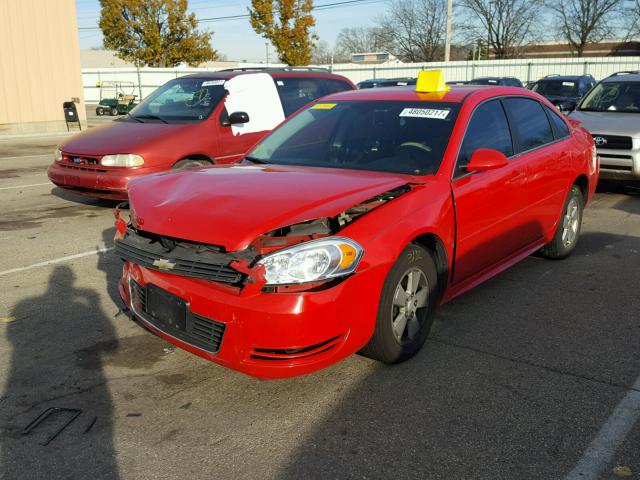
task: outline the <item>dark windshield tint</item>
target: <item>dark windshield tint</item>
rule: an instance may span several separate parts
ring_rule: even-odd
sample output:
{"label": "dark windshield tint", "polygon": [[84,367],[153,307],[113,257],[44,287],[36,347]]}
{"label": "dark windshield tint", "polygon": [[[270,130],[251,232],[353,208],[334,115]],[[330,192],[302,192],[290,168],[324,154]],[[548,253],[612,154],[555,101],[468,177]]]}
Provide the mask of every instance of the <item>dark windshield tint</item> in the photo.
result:
{"label": "dark windshield tint", "polygon": [[596,85],[583,100],[577,110],[594,111],[613,111],[627,113],[636,113],[640,112],[640,82],[622,81],[606,81]]}
{"label": "dark windshield tint", "polygon": [[316,104],[292,118],[266,138],[247,157],[265,163],[298,165],[393,172],[422,175],[436,172],[441,162],[458,109],[458,104],[418,102],[414,103],[398,102],[359,102],[352,102]]}
{"label": "dark windshield tint", "polygon": [[208,117],[216,106],[226,94],[223,84],[225,80],[217,79],[187,78],[179,78],[165,84],[156,90],[131,111],[132,116],[146,122],[153,121],[153,117],[160,118],[169,123],[200,121]]}
{"label": "dark windshield tint", "polygon": [[468,83],[471,85],[498,85],[500,84],[499,79],[491,78],[477,78],[472,80]]}
{"label": "dark windshield tint", "polygon": [[333,81],[330,85],[327,80],[319,78],[277,78],[275,82],[282,104],[285,116],[289,116],[307,104],[325,95],[339,91],[351,89],[351,86],[344,82]]}
{"label": "dark windshield tint", "polygon": [[544,96],[574,96],[578,95],[578,81],[568,80],[545,80],[534,83],[532,90]]}

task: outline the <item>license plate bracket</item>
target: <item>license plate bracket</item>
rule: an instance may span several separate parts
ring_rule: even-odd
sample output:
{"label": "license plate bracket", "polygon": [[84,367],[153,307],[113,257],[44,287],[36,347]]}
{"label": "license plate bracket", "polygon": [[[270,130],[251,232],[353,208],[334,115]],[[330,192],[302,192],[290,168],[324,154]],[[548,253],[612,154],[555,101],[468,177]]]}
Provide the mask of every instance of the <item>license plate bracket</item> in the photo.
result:
{"label": "license plate bracket", "polygon": [[167,326],[183,332],[186,331],[187,309],[187,302],[180,297],[152,284],[147,284],[146,307],[146,312],[157,321]]}

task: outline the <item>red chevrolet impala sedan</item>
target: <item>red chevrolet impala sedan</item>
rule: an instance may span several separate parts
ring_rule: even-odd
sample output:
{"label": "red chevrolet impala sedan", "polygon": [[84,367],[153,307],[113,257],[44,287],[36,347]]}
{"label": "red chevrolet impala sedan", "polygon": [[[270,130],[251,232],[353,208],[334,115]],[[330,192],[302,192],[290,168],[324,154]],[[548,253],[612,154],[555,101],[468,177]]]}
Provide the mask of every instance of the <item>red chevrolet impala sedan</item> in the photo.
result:
{"label": "red chevrolet impala sedan", "polygon": [[591,136],[576,123],[569,122],[542,96],[520,88],[464,86],[448,90],[438,72],[427,72],[420,76],[417,86],[345,92],[331,95],[296,114],[259,143],[240,164],[153,175],[131,182],[129,219],[117,212],[116,252],[125,262],[119,288],[124,302],[137,320],[166,340],[201,357],[257,377],[270,378],[294,376],[325,367],[356,352],[389,364],[406,360],[418,352],[427,338],[437,307],[538,251],[550,259],[564,258],[574,250],[579,238],[583,211],[598,183],[599,163]]}

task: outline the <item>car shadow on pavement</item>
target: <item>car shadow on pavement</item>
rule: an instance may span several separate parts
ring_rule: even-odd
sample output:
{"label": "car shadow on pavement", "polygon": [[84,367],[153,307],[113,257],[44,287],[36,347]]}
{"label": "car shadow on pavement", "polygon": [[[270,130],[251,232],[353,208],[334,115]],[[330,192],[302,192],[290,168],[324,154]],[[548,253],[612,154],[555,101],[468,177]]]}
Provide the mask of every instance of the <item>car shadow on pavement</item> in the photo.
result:
{"label": "car shadow on pavement", "polygon": [[[92,289],[79,286],[74,272],[69,266],[56,266],[50,275],[46,291],[40,295],[26,298],[15,305],[10,314],[11,321],[6,327],[6,335],[11,353],[5,385],[0,401],[0,476],[3,480],[68,478],[117,479],[119,475],[115,456],[112,427],[113,423],[112,400],[103,369],[102,357],[112,352],[118,345],[115,331],[108,317],[102,310],[98,294]],[[22,434],[23,428],[49,407],[79,409],[83,412],[47,446],[40,445],[70,418],[68,413],[59,412],[51,416],[27,435]]]}
{"label": "car shadow on pavement", "polygon": [[75,194],[58,187],[53,187],[50,193],[55,196],[67,201],[105,208],[115,208],[118,204],[123,202],[120,200],[113,200],[96,198],[83,195]]}
{"label": "car shadow on pavement", "polygon": [[[113,250],[109,250],[98,254],[98,259],[97,266],[99,270],[105,273],[106,281],[107,291],[116,308],[119,309],[122,307],[122,302],[118,288],[118,283],[121,276],[123,263],[121,259],[117,256]],[[102,233],[103,245],[108,248],[114,247],[115,227],[105,229]]]}
{"label": "car shadow on pavement", "polygon": [[[620,262],[612,269],[605,245],[610,243],[640,245],[638,237],[599,239],[587,234],[575,255],[562,262],[531,257],[441,308],[426,346],[416,357],[402,364],[373,366],[367,375],[352,383],[308,432],[300,432],[299,445],[280,474],[280,478],[387,478],[562,479],[572,468],[640,372],[640,354],[637,341],[640,304],[630,302],[637,297],[637,264]],[[616,459],[636,472],[640,466],[637,456]],[[584,255],[586,249],[594,255]]]}

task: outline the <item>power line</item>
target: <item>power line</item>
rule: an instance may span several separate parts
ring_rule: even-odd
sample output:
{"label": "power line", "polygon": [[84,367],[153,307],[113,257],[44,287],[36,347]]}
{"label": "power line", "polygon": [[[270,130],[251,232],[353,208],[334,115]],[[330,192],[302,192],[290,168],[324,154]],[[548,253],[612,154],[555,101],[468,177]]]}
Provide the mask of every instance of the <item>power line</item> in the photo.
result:
{"label": "power line", "polygon": [[[380,3],[385,0],[344,0],[336,2],[320,5],[313,7],[311,11],[320,11],[327,10],[349,6],[354,6],[358,4],[365,4]],[[239,14],[235,15],[231,15],[215,17],[203,18],[198,20],[198,24],[205,23],[212,23],[220,21],[225,21],[249,18],[250,14]],[[100,30],[100,27],[79,27],[78,31],[87,31]]]}

